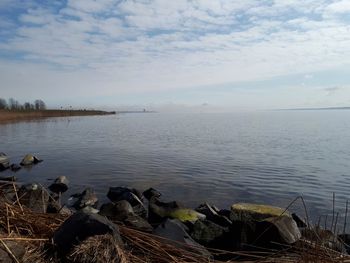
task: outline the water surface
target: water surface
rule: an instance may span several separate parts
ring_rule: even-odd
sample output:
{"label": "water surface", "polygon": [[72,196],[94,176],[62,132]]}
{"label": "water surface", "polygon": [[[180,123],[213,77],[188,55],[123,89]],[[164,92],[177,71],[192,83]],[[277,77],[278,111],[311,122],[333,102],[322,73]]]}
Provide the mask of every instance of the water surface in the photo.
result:
{"label": "water surface", "polygon": [[[205,201],[215,204],[221,208],[227,208],[234,202],[249,202],[266,203],[285,207],[296,197],[302,195],[305,200],[310,214],[314,221],[321,215],[332,213],[332,193],[336,195],[336,210],[343,214],[350,186],[350,111],[334,110],[332,111],[289,111],[217,114],[122,114],[118,115],[60,118],[54,118],[46,120],[0,125],[0,150],[10,156],[13,162],[19,162],[24,155],[31,152],[44,159],[44,162],[29,169],[23,169],[16,174],[20,181],[27,182],[37,181],[47,186],[51,179],[61,175],[67,176],[71,183],[71,192],[80,191],[87,186],[94,187],[103,201],[109,186],[127,185],[142,190],[152,186],[162,192],[165,199],[181,201],[189,206],[193,207]],[[291,208],[302,214],[300,201]],[[13,175],[9,170],[0,175]]]}

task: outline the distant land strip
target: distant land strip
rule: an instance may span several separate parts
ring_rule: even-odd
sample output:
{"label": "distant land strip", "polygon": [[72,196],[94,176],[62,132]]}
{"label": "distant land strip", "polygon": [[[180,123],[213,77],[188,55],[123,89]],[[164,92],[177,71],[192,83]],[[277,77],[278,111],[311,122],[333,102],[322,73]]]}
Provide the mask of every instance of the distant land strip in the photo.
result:
{"label": "distant land strip", "polygon": [[109,111],[93,110],[62,110],[49,109],[45,110],[0,110],[0,123],[14,122],[18,121],[31,120],[45,118],[58,117],[81,116],[105,115],[116,114],[116,111],[107,112]]}
{"label": "distant land strip", "polygon": [[274,111],[300,111],[317,110],[350,110],[350,107],[322,107],[320,108],[299,108],[283,109],[277,109]]}

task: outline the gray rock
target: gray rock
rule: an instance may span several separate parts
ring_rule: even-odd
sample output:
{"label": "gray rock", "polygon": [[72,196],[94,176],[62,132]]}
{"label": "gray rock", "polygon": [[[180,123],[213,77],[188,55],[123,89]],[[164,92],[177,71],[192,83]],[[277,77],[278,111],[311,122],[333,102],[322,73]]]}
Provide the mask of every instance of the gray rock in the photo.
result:
{"label": "gray rock", "polygon": [[147,211],[144,205],[142,200],[143,198],[140,192],[137,190],[133,188],[121,187],[110,187],[107,197],[113,202],[116,202],[124,200],[130,203],[133,208],[134,212],[138,215],[145,218],[147,217]]}
{"label": "gray rock", "polygon": [[9,159],[4,153],[0,152],[0,171],[8,169],[9,167],[10,160]]}
{"label": "gray rock", "polygon": [[122,246],[123,244],[119,231],[118,227],[107,219],[107,218],[97,214],[93,214],[81,212],[77,212],[68,218],[58,229],[54,234],[53,240],[59,251],[63,254],[67,254],[73,247],[83,241],[92,236],[98,235],[111,234],[118,245]]}
{"label": "gray rock", "polygon": [[122,200],[115,203],[110,203],[102,205],[100,209],[100,214],[105,216],[112,220],[113,221],[117,221],[121,222],[130,227],[137,229],[141,231],[150,232],[154,231],[153,230],[152,226],[144,219],[141,217],[135,214],[133,209],[131,205],[126,200]]}
{"label": "gray rock", "polygon": [[197,220],[194,224],[193,226],[190,234],[193,239],[197,242],[205,246],[212,247],[220,247],[220,243],[225,243],[226,236],[229,232],[229,229],[216,224],[208,220]]}
{"label": "gray rock", "polygon": [[59,176],[59,177],[55,179],[54,183],[49,186],[49,190],[55,193],[63,193],[67,191],[68,190],[68,186],[69,182],[66,176]]}
{"label": "gray rock", "polygon": [[[6,245],[10,250],[11,251],[18,261],[22,262],[24,256],[26,251],[24,247],[21,244],[14,241],[4,241]],[[11,257],[9,253],[1,243],[0,246],[0,262],[3,263],[12,263],[14,262],[12,257]]]}
{"label": "gray rock", "polygon": [[98,199],[96,194],[92,188],[86,188],[83,192],[79,194],[75,194],[70,197],[77,199],[74,201],[72,206],[76,209],[78,210],[83,208],[87,206],[90,206],[96,208],[98,203]]}
{"label": "gray rock", "polygon": [[[154,234],[166,239],[162,239],[163,242],[167,242],[178,247],[189,250],[194,252],[205,256],[208,258],[212,258],[212,255],[203,247],[196,242],[191,237],[188,233],[188,228],[182,223],[176,219],[168,219],[161,224],[154,230]],[[185,245],[186,246],[182,246],[181,243]],[[177,242],[170,242],[175,241]]]}
{"label": "gray rock", "polygon": [[20,170],[21,168],[22,167],[17,164],[11,164],[10,166],[10,170],[14,172],[16,172]]}
{"label": "gray rock", "polygon": [[146,199],[149,200],[153,197],[159,198],[161,195],[162,194],[158,191],[152,188],[150,188],[148,189],[143,192],[143,197],[144,195]]}
{"label": "gray rock", "polygon": [[346,249],[342,241],[333,233],[329,230],[325,230],[318,227],[316,227],[311,229],[309,228],[301,228],[302,237],[318,244],[337,251],[342,253],[346,253]]}
{"label": "gray rock", "polygon": [[225,227],[229,227],[232,225],[232,221],[227,217],[219,214],[219,210],[215,207],[208,204],[209,203],[206,203],[202,204],[198,207],[195,210],[200,213],[205,215],[207,220],[209,220],[213,222],[218,225]]}
{"label": "gray rock", "polygon": [[261,221],[257,222],[257,239],[259,238],[258,242],[267,243],[271,242],[287,244],[292,244],[298,241],[301,237],[301,233],[295,221],[291,217],[285,216],[278,217],[273,217],[267,218]]}
{"label": "gray rock", "polygon": [[292,213],[292,217],[293,219],[296,223],[299,228],[303,228],[308,226],[307,225],[306,222],[297,215],[298,214]]}
{"label": "gray rock", "polygon": [[31,209],[32,211],[40,213],[46,213],[49,201],[49,195],[46,190],[37,184],[26,184],[28,185],[24,185],[19,189],[18,194],[21,204]]}
{"label": "gray rock", "polygon": [[40,162],[42,162],[42,160],[35,156],[31,154],[26,154],[28,155],[25,155],[20,164],[20,165],[24,166],[28,166],[39,163]]}

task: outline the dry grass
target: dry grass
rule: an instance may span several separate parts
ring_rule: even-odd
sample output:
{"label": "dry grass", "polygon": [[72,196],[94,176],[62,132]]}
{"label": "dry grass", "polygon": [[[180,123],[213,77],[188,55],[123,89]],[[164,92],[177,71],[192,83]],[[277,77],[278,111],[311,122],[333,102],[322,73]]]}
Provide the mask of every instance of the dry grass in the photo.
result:
{"label": "dry grass", "polygon": [[[164,263],[173,262],[196,263],[213,262],[212,258],[204,255],[199,248],[169,240],[147,233],[142,232],[120,225],[120,233],[125,244],[124,248],[115,245],[112,238],[108,235],[91,237],[74,248],[67,262],[93,262],[97,263],[108,262],[132,263],[155,262]],[[65,221],[66,217],[61,215],[36,213],[20,205],[20,197],[16,197],[14,201],[0,197],[0,242],[4,243],[11,239],[26,247],[26,253],[23,259],[14,259],[14,262],[42,263],[47,262],[60,262],[53,252],[51,239],[55,230]],[[213,256],[218,256],[224,254],[230,256],[231,260],[225,262],[260,262],[264,263],[271,262],[341,262],[345,263],[350,262],[349,256],[324,247],[322,238],[318,237],[311,241],[303,239],[292,246],[281,245],[281,250],[254,247],[249,251],[225,251],[207,248]],[[12,183],[13,191],[16,191],[16,186]]]}
{"label": "dry grass", "polygon": [[49,110],[27,111],[22,111],[18,110],[14,111],[6,110],[0,110],[0,124],[3,123],[20,121],[27,120],[32,120],[46,118],[57,117],[80,116],[102,115],[113,114],[113,112],[100,111],[94,110]]}

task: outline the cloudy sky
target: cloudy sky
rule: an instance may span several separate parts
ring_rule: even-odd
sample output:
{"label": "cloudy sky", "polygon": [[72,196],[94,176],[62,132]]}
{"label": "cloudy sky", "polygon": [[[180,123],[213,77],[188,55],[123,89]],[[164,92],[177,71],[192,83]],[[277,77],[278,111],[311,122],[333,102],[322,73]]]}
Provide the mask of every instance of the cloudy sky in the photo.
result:
{"label": "cloudy sky", "polygon": [[0,97],[14,97],[21,101],[43,98],[52,107],[61,105],[88,106],[153,105],[176,105],[224,107],[232,109],[262,109],[306,107],[350,106],[350,0],[246,0],[242,1],[228,0],[97,0],[38,1],[26,0],[0,0]]}

